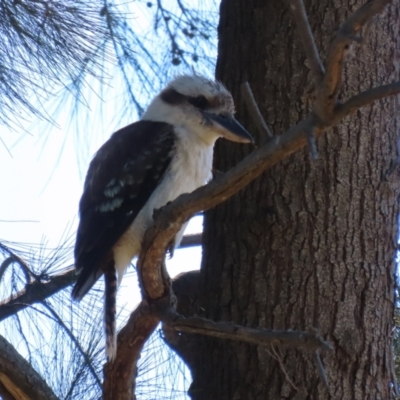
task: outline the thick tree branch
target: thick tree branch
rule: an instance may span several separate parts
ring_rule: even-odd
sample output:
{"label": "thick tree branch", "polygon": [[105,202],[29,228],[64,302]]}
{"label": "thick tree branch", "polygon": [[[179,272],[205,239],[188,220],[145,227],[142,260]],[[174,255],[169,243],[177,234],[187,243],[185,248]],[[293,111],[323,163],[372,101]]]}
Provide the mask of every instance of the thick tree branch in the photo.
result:
{"label": "thick tree branch", "polygon": [[15,350],[13,346],[2,337],[0,335],[0,382],[7,392],[12,395],[14,399],[21,400],[57,400],[56,396],[41,377],[21,355]]}
{"label": "thick tree branch", "polygon": [[159,318],[152,314],[147,303],[143,301],[131,315],[127,323],[118,335],[117,357],[114,363],[106,363],[104,367],[103,399],[110,400],[130,400],[135,399],[133,392],[136,377],[137,365],[143,346],[159,323]]}
{"label": "thick tree branch", "polygon": [[303,1],[301,0],[289,0],[290,8],[297,27],[298,32],[303,45],[310,68],[315,84],[318,84],[324,76],[325,71],[316,46],[314,37],[311,30],[308,20]]}

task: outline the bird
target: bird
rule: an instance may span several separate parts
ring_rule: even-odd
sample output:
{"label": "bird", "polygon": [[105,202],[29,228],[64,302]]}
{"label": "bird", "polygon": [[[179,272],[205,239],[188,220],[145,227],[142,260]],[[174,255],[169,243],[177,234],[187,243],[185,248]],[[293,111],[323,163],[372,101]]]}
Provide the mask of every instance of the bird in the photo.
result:
{"label": "bird", "polygon": [[[196,74],[176,76],[151,102],[141,119],[115,132],[99,149],[90,163],[84,184],[83,192],[79,204],[79,220],[74,251],[77,279],[72,291],[72,299],[80,301],[100,277],[104,274],[104,319],[107,359],[112,362],[116,356],[116,293],[125,271],[135,257],[139,255],[144,234],[152,224],[154,210],[158,209],[185,193],[189,193],[208,182],[212,176],[213,151],[216,140],[222,137],[234,142],[245,143],[254,142],[252,136],[234,117],[235,108],[232,95],[221,82]],[[185,225],[176,236],[173,247],[178,247],[183,235]]]}

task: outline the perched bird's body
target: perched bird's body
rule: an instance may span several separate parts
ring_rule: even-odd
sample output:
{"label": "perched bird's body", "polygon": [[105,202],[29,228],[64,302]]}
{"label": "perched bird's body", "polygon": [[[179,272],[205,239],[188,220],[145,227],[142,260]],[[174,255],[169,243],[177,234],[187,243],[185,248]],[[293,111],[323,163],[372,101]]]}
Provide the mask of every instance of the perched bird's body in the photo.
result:
{"label": "perched bird's body", "polygon": [[[208,80],[200,76],[181,76],[172,81],[152,102],[141,120],[118,131],[101,147],[90,164],[79,209],[80,218],[75,249],[75,265],[79,276],[72,293],[74,299],[81,299],[101,275],[105,275],[105,319],[108,358],[113,359],[116,353],[115,324],[115,298],[117,286],[131,260],[140,253],[143,236],[152,223],[154,210],[160,208],[184,193],[189,193],[206,183],[211,177],[214,142],[221,136],[240,142],[250,142],[253,138],[233,119],[234,107],[231,95],[220,83]],[[179,245],[185,226],[175,238],[175,246]]]}
{"label": "perched bird's body", "polygon": [[[189,193],[201,186],[210,179],[213,157],[213,146],[199,141],[197,137],[187,136],[184,133],[179,140],[175,140],[175,148],[176,156],[172,158],[169,167],[169,172],[156,188],[129,228],[118,241],[114,247],[114,252],[115,264],[120,281],[127,265],[131,262],[132,258],[140,252],[142,239],[146,231],[153,222],[153,211],[160,208],[181,194],[185,193]],[[175,239],[175,246],[179,246],[186,224],[180,231]],[[186,149],[192,149],[190,155]]]}

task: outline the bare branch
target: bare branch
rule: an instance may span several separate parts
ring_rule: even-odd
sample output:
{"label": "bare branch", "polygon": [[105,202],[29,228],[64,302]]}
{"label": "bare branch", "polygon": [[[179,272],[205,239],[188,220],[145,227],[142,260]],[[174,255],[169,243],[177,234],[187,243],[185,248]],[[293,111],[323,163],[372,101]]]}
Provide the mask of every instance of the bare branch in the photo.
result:
{"label": "bare branch", "polygon": [[184,248],[197,246],[201,246],[202,244],[202,233],[197,233],[199,234],[190,234],[186,235],[183,237],[181,242],[179,248]]}
{"label": "bare branch", "polygon": [[335,120],[339,121],[346,116],[350,115],[362,107],[370,104],[377,100],[394,95],[400,94],[400,82],[396,82],[391,84],[380,86],[363,92],[349,99],[349,100],[342,104],[337,105],[334,116]]}
{"label": "bare branch", "polygon": [[332,346],[317,334],[313,332],[293,331],[281,331],[262,328],[255,329],[242,326],[227,322],[215,322],[204,318],[196,317],[186,318],[175,313],[170,313],[162,316],[161,319],[171,328],[179,332],[198,334],[219,338],[245,342],[260,345],[292,346],[309,350],[315,350],[319,349],[328,350],[332,350]]}
{"label": "bare branch", "polygon": [[41,377],[21,355],[15,350],[13,346],[2,337],[0,335],[0,382],[5,388],[15,399],[28,400],[40,400],[44,399],[53,400],[57,400],[56,396]]}
{"label": "bare branch", "polygon": [[314,358],[317,366],[317,370],[322,382],[329,391],[329,385],[327,376],[320,357],[319,351],[317,350],[314,354]]}
{"label": "bare branch", "polygon": [[31,305],[42,301],[72,284],[76,279],[75,268],[71,268],[64,272],[53,276],[48,279],[48,281],[44,282],[37,280],[27,284],[24,289],[4,300],[0,302],[0,321],[1,321],[13,315]]}
{"label": "bare branch", "polygon": [[292,346],[309,350],[332,350],[331,345],[325,341],[315,332],[289,331],[279,331],[260,328],[260,329],[249,328],[225,322],[217,322],[197,317],[186,318],[176,313],[169,303],[169,295],[152,302],[150,307],[144,300],[132,314],[127,324],[118,335],[117,357],[114,363],[107,363],[104,368],[103,398],[110,398],[122,400],[132,399],[132,391],[135,385],[137,363],[143,346],[160,321],[164,322],[168,330],[202,335],[250,343],[260,345]]}
{"label": "bare branch", "polygon": [[261,140],[261,142],[273,137],[273,135],[265,121],[260,111],[250,86],[248,82],[244,82],[241,86],[241,91],[243,98],[244,96],[245,103],[253,121],[258,129]]}
{"label": "bare branch", "polygon": [[325,72],[324,67],[320,58],[310,26],[308,20],[303,1],[301,0],[289,0],[291,11],[296,24],[299,35],[302,42],[305,53],[310,66],[310,68],[315,84],[319,83],[323,77]]}
{"label": "bare branch", "polygon": [[0,268],[0,281],[2,280],[3,276],[6,271],[8,267],[14,263],[17,263],[23,271],[25,276],[26,282],[27,283],[29,283],[32,274],[26,262],[20,257],[12,252],[7,248],[4,246],[3,250],[6,250],[11,255],[8,257],[1,263]]}
{"label": "bare branch", "polygon": [[104,370],[103,399],[132,400],[133,396],[136,376],[137,366],[141,351],[145,343],[159,323],[159,318],[152,314],[146,302],[142,302],[131,315],[128,322],[118,335],[118,344],[116,360],[112,363],[105,363]]}

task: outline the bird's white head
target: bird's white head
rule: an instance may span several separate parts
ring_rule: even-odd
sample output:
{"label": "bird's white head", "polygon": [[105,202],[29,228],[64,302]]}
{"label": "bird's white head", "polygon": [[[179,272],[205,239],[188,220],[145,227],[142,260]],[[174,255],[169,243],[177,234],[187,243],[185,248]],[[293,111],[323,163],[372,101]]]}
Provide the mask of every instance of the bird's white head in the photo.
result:
{"label": "bird's white head", "polygon": [[235,107],[232,96],[228,90],[219,82],[211,80],[199,75],[181,75],[174,79],[151,103],[142,119],[164,122],[168,123],[181,130],[196,135],[206,143],[213,144],[218,137],[224,137],[228,140],[245,143],[253,142],[253,138],[234,118]]}

